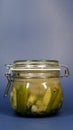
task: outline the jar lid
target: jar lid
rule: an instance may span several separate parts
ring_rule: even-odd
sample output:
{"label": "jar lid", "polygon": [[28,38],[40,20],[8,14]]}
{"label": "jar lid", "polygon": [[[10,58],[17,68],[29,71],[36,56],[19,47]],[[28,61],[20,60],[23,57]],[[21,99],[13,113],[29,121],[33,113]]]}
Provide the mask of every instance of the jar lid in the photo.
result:
{"label": "jar lid", "polygon": [[60,68],[59,61],[55,60],[17,60],[13,62],[13,65],[7,65],[8,68],[10,68],[10,70],[15,71],[24,71],[28,70],[26,71],[31,70],[29,71],[34,70],[32,71],[36,70],[39,71],[44,70],[42,71],[47,70],[45,71],[49,70],[48,71],[56,70],[60,70]]}

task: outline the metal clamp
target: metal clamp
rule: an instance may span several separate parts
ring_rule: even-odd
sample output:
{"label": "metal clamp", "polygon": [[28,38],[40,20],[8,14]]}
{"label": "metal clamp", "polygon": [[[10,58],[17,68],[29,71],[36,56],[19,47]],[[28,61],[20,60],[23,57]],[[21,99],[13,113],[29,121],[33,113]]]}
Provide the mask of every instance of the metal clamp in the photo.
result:
{"label": "metal clamp", "polygon": [[5,91],[3,97],[6,97],[8,94],[9,90],[11,86],[11,84],[12,78],[10,73],[6,73],[5,75],[8,81]]}
{"label": "metal clamp", "polygon": [[64,68],[64,74],[62,75],[59,76],[61,77],[68,77],[70,75],[69,68],[66,66],[62,65],[61,68]]}

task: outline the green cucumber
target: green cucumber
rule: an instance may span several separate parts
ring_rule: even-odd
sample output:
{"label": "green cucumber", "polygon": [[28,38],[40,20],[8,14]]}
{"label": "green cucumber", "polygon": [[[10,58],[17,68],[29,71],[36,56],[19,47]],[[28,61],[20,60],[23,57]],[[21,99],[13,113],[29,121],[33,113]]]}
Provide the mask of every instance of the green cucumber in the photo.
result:
{"label": "green cucumber", "polygon": [[17,102],[16,91],[15,87],[13,87],[10,93],[10,102],[13,109],[16,109],[17,107]]}
{"label": "green cucumber", "polygon": [[17,111],[22,114],[24,114],[26,110],[26,106],[28,97],[28,89],[25,87],[27,86],[21,85],[20,86],[17,90]]}
{"label": "green cucumber", "polygon": [[57,110],[61,107],[63,100],[62,89],[63,88],[59,87],[59,91],[56,98],[55,99],[55,100],[52,105],[51,109],[52,111]]}

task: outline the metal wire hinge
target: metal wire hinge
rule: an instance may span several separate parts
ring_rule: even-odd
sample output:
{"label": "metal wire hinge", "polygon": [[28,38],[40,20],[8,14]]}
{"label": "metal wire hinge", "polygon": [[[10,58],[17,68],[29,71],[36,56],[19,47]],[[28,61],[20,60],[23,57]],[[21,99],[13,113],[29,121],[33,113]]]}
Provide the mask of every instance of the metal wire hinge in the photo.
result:
{"label": "metal wire hinge", "polygon": [[10,73],[6,73],[5,75],[8,81],[5,91],[3,97],[6,97],[8,94],[9,90],[11,86],[12,78]]}
{"label": "metal wire hinge", "polygon": [[62,77],[68,77],[70,74],[69,68],[68,67],[63,65],[63,66],[60,67],[64,68],[64,74],[59,76]]}

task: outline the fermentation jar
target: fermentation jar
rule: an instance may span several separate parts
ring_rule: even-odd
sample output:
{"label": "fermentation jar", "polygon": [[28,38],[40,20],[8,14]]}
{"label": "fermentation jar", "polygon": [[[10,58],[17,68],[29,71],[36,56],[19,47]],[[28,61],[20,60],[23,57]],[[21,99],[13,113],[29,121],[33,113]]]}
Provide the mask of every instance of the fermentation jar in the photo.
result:
{"label": "fermentation jar", "polygon": [[[68,67],[64,66],[61,66],[57,60],[17,60],[13,62],[13,65],[6,65],[9,71],[5,74],[8,80],[8,83],[4,93],[4,96],[8,96],[7,95],[10,87],[10,102],[13,109],[22,116],[43,116],[50,115],[55,113],[61,108],[63,101],[63,96],[62,87],[60,83],[60,78],[63,77],[68,77],[69,75],[69,71]],[[61,74],[62,73],[64,74]]]}

